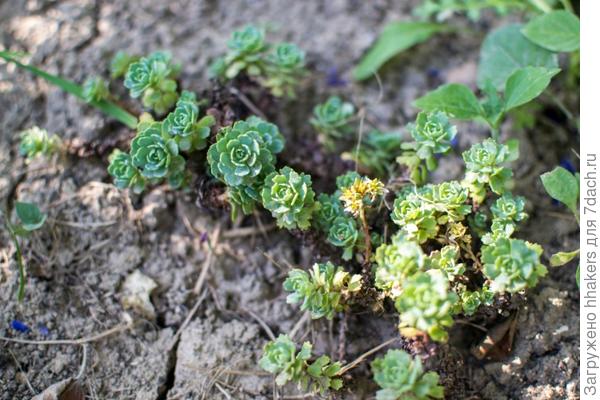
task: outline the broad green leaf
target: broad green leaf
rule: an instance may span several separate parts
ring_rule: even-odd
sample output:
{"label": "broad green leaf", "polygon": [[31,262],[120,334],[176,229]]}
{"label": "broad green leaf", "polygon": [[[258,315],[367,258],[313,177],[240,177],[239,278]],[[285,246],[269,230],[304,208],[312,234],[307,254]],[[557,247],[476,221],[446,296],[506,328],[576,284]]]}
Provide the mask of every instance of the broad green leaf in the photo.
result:
{"label": "broad green leaf", "polygon": [[559,68],[548,69],[541,67],[526,67],[518,70],[511,74],[506,83],[504,92],[505,94],[505,111],[512,109],[527,103],[540,95],[546,88],[549,84],[551,80],[556,74],[560,72]]}
{"label": "broad green leaf", "polygon": [[579,183],[576,177],[571,173],[562,167],[556,167],[555,169],[549,172],[542,174],[540,178],[547,193],[554,199],[563,203],[577,216],[578,214],[577,206],[579,193]]}
{"label": "broad green leaf", "polygon": [[505,144],[506,144],[509,150],[509,155],[506,161],[511,162],[516,161],[519,157],[519,141],[520,140],[512,138],[514,139],[508,139]]}
{"label": "broad green leaf", "polygon": [[[51,74],[46,72],[31,65],[21,63],[17,58],[21,55],[16,53],[4,51],[0,51],[0,58],[15,64],[20,68],[24,69],[44,79],[50,83],[75,96],[84,101],[83,87],[73,82]],[[91,105],[95,107],[108,116],[116,119],[130,128],[135,129],[137,125],[137,118],[116,104],[106,100],[87,102]]]}
{"label": "broad green leaf", "polygon": [[533,19],[523,27],[522,32],[530,41],[546,49],[557,52],[570,52],[579,49],[580,43],[580,22],[577,16],[570,12],[565,10],[557,10],[541,15]]}
{"label": "broad green leaf", "polygon": [[518,24],[512,24],[500,28],[490,33],[485,39],[481,48],[477,80],[479,88],[483,88],[487,80],[491,80],[497,90],[502,91],[508,78],[517,70],[523,68],[531,66],[553,69],[558,67],[558,62],[557,55],[535,44],[527,39],[521,32],[522,25]]}
{"label": "broad green leaf", "polygon": [[482,108],[473,92],[467,86],[460,84],[447,84],[441,86],[437,89],[414,101],[414,106],[428,112],[439,111],[443,111],[458,119],[467,120],[481,116],[483,112]]}
{"label": "broad green leaf", "polygon": [[553,267],[563,266],[572,260],[579,255],[581,249],[577,249],[577,250],[569,252],[559,252],[552,255],[550,259],[550,265]]}
{"label": "broad green leaf", "polygon": [[383,64],[396,55],[405,50],[413,46],[426,40],[431,36],[436,33],[448,30],[446,25],[422,22],[395,22],[387,25],[377,40],[360,62],[353,72],[354,79],[358,81],[366,79],[375,73]]}
{"label": "broad green leaf", "polygon": [[32,203],[22,202],[15,202],[15,208],[17,216],[21,222],[22,227],[27,231],[32,231],[37,229],[41,227],[46,219],[46,215],[42,213],[36,205]]}

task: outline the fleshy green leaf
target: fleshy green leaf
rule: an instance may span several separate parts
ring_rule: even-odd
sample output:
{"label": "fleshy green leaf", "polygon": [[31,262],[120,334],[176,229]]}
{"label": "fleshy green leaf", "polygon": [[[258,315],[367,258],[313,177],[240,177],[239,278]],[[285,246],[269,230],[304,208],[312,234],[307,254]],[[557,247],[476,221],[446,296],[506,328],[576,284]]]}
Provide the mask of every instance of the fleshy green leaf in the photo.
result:
{"label": "fleshy green leaf", "polygon": [[526,67],[513,72],[506,82],[505,89],[505,110],[507,111],[527,103],[540,95],[549,84],[553,76],[560,72],[560,68],[554,68],[548,69],[541,67]]}
{"label": "fleshy green leaf", "polygon": [[571,173],[562,167],[556,167],[555,169],[549,172],[542,174],[540,178],[547,193],[554,199],[563,203],[577,216],[578,214],[577,206],[579,194],[579,183],[576,177]]}
{"label": "fleshy green leaf", "polygon": [[465,120],[473,119],[483,114],[482,108],[473,92],[467,86],[460,84],[446,84],[414,101],[414,106],[428,112],[443,111],[455,118]]}
{"label": "fleshy green leaf", "polygon": [[36,205],[32,203],[22,202],[15,202],[15,208],[17,216],[21,222],[23,228],[27,231],[32,231],[38,229],[42,226],[46,219],[46,215],[42,213]]}
{"label": "fleshy green leaf", "polygon": [[512,24],[500,28],[492,32],[487,36],[482,45],[480,55],[480,62],[478,70],[477,82],[479,87],[483,88],[487,80],[491,80],[497,90],[503,90],[506,81],[516,70],[527,67],[543,67],[549,69],[553,69],[558,67],[557,55],[535,44],[527,39],[521,32],[522,25],[518,24]]}
{"label": "fleshy green leaf", "polygon": [[447,26],[440,24],[421,22],[396,22],[387,25],[377,40],[360,62],[353,72],[354,79],[358,81],[366,79],[375,73],[383,64],[396,55],[405,50],[413,46],[426,40],[434,34],[440,32],[448,30]]}
{"label": "fleshy green leaf", "polygon": [[[21,63],[17,58],[21,56],[16,53],[4,51],[0,51],[0,57],[8,62],[12,62],[20,68],[24,69],[44,79],[50,83],[75,96],[84,101],[86,101],[84,94],[83,87],[73,82],[51,74],[46,72],[31,65]],[[106,100],[90,101],[89,104],[95,107],[108,116],[116,119],[130,128],[135,129],[137,125],[137,118],[114,103]]]}
{"label": "fleshy green leaf", "polygon": [[546,49],[557,52],[570,52],[579,49],[580,43],[580,22],[576,15],[570,12],[563,10],[556,10],[549,13],[541,15],[533,19],[522,29],[522,33],[532,42]]}
{"label": "fleshy green leaf", "polygon": [[579,255],[580,251],[580,249],[579,249],[569,252],[559,252],[552,255],[550,259],[550,265],[553,267],[563,266],[572,260]]}

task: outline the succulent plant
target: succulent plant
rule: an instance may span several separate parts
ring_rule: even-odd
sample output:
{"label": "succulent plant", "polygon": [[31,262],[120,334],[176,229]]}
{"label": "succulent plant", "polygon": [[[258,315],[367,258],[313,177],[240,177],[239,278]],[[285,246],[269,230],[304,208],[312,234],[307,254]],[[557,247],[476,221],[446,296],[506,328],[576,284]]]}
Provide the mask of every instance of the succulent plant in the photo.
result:
{"label": "succulent plant", "polygon": [[177,146],[175,142],[171,140],[166,140],[161,134],[161,124],[157,122],[150,122],[146,123],[141,123],[138,129],[138,133],[131,143],[131,158],[134,166],[139,168],[142,176],[149,179],[155,179],[168,177],[168,175],[176,176],[182,172],[185,166],[185,161],[181,155],[179,155]]}
{"label": "succulent plant", "polygon": [[439,377],[437,373],[433,372],[425,372],[421,360],[418,356],[413,359],[409,354],[402,350],[393,349],[388,351],[383,358],[376,358],[371,364],[375,382],[382,388],[376,395],[376,400],[419,400],[444,399],[444,392],[443,387],[439,385]]}
{"label": "succulent plant", "polygon": [[535,245],[518,239],[510,239],[501,237],[494,242],[483,247],[482,252],[483,272],[486,277],[491,281],[490,288],[493,292],[499,293],[508,292],[512,293],[536,286],[539,278],[545,276],[547,272],[546,267],[540,263],[540,256],[543,251],[539,245]]}
{"label": "succulent plant", "polygon": [[440,270],[444,272],[449,281],[454,281],[457,276],[461,276],[465,271],[465,265],[459,262],[460,250],[458,245],[453,244],[445,246],[440,250],[432,251],[426,259],[427,268]]}
{"label": "succulent plant", "polygon": [[330,195],[323,193],[319,194],[317,199],[320,206],[314,216],[314,223],[322,232],[328,233],[336,218],[344,215],[343,207],[337,195]]}
{"label": "succulent plant", "polygon": [[298,228],[302,230],[307,230],[310,226],[310,221],[314,212],[319,206],[315,199],[315,194],[311,186],[311,176],[302,173],[298,173],[289,167],[284,167],[278,173],[274,172],[267,176],[265,180],[261,195],[263,206],[270,211],[277,221],[278,226],[288,229]]}
{"label": "succulent plant", "polygon": [[130,154],[123,152],[116,148],[109,157],[109,163],[108,172],[113,178],[114,185],[119,189],[131,188],[136,193],[140,193],[145,189],[146,183],[146,179],[141,174],[138,168],[134,166]]}
{"label": "succulent plant", "polygon": [[269,150],[274,154],[279,154],[283,149],[285,144],[285,140],[280,132],[278,127],[274,124],[267,122],[260,118],[255,116],[250,116],[245,121],[249,126],[258,132]]}
{"label": "succulent plant", "polygon": [[443,215],[438,217],[438,223],[443,224],[449,220],[455,222],[462,221],[466,215],[470,214],[472,207],[467,204],[468,198],[468,191],[464,188],[456,181],[448,181],[435,185],[427,185],[430,190],[431,196],[427,196],[426,201],[432,201],[435,209]]}
{"label": "succulent plant", "polygon": [[212,75],[227,79],[233,79],[242,71],[246,71],[249,75],[254,76],[264,73],[265,56],[268,46],[265,41],[265,34],[263,30],[252,25],[248,25],[238,31],[233,32],[231,39],[227,43],[228,47],[230,51],[223,57],[216,60],[211,66]]}
{"label": "succulent plant", "polygon": [[188,91],[183,91],[173,111],[169,113],[162,123],[162,128],[163,136],[169,136],[173,138],[177,144],[180,151],[186,151],[199,150],[205,148],[207,139],[210,134],[210,128],[215,122],[214,117],[210,116],[206,116],[198,121],[199,109],[195,94]]}
{"label": "succulent plant", "polygon": [[524,212],[525,204],[525,199],[520,196],[514,196],[510,193],[505,193],[497,199],[495,203],[491,207],[492,214],[494,219],[505,221],[520,222],[526,219],[529,216]]}
{"label": "succulent plant", "polygon": [[348,260],[352,259],[354,252],[359,240],[360,234],[356,222],[353,218],[346,216],[340,216],[335,218],[329,230],[327,238],[328,242],[334,245],[334,246],[343,248],[343,253],[342,257],[344,260]]}
{"label": "succulent plant", "polygon": [[263,351],[263,356],[259,361],[259,366],[268,372],[276,374],[276,383],[281,386],[290,381],[297,383],[300,388],[305,389],[317,390],[322,393],[326,392],[329,388],[336,390],[341,388],[343,384],[342,380],[336,377],[341,368],[340,362],[330,363],[329,357],[325,356],[321,356],[311,363],[309,361],[312,354],[312,345],[308,342],[304,342],[299,352],[296,352],[296,344],[286,335],[280,335],[277,339],[266,344]]}
{"label": "succulent plant", "polygon": [[355,108],[351,103],[345,102],[340,98],[336,96],[331,96],[325,103],[319,104],[313,109],[313,116],[309,121],[321,135],[320,139],[327,148],[333,149],[335,140],[353,133],[353,127],[351,123],[355,115]]}
{"label": "succulent plant", "polygon": [[448,290],[448,280],[442,271],[436,270],[431,270],[424,272],[419,272],[411,276],[404,282],[402,290],[395,302],[396,309],[400,314],[400,330],[408,336],[415,330],[425,332],[435,341],[446,341],[448,336],[444,328],[452,326],[453,321],[450,313],[458,299],[456,294]]}
{"label": "succulent plant", "polygon": [[414,239],[421,243],[423,243],[437,235],[438,227],[435,211],[431,208],[424,206],[422,201],[412,194],[409,194],[407,198],[398,198],[394,201],[393,210],[391,217],[393,222],[402,228],[407,235],[409,239]]}
{"label": "succulent plant", "polygon": [[130,55],[123,51],[118,51],[114,56],[110,64],[110,72],[113,79],[124,77],[130,65],[140,59],[139,57]]}
{"label": "succulent plant", "polygon": [[125,87],[129,89],[131,97],[136,98],[142,96],[142,102],[144,106],[154,109],[159,114],[164,114],[177,102],[177,84],[175,80],[179,73],[180,66],[172,64],[170,53],[162,52],[154,52],[147,57],[143,57],[129,65],[125,77],[124,83]]}
{"label": "succulent plant", "polygon": [[303,270],[299,269],[294,269],[289,272],[288,277],[283,284],[284,290],[292,293],[287,297],[287,302],[291,304],[301,303],[301,310],[310,312],[313,319],[325,317],[332,320],[335,312],[339,312],[344,310],[350,294],[361,289],[361,275],[351,275],[341,267],[336,267],[332,263],[328,262],[324,264],[314,264],[310,274]]}
{"label": "succulent plant", "polygon": [[425,262],[425,257],[421,248],[418,244],[408,239],[401,233],[393,236],[390,244],[382,244],[376,249],[375,256],[375,261],[377,265],[375,271],[375,286],[381,290],[390,292],[391,296],[394,297],[400,293],[403,283],[407,278],[424,269]]}
{"label": "succulent plant", "polygon": [[415,123],[407,125],[407,127],[415,142],[404,144],[402,148],[414,150],[417,156],[426,163],[427,169],[431,171],[437,167],[437,162],[434,155],[447,153],[451,148],[451,144],[457,133],[456,127],[451,124],[447,115],[444,112],[438,111],[433,113],[421,112],[417,115]]}
{"label": "succulent plant", "polygon": [[275,157],[265,142],[261,133],[244,121],[238,121],[233,126],[224,128],[219,134],[216,143],[210,146],[207,155],[211,173],[215,177],[231,187],[246,186],[253,187],[261,177],[265,177],[274,170]]}
{"label": "succulent plant", "polygon": [[508,146],[503,144],[498,143],[495,139],[489,138],[484,141],[474,145],[462,155],[466,165],[467,173],[463,183],[469,190],[471,196],[475,202],[480,203],[485,199],[486,193],[486,184],[495,194],[503,194],[507,189],[508,184],[512,176],[512,171],[503,165],[512,159],[512,155]]}
{"label": "succulent plant", "polygon": [[277,97],[285,95],[292,98],[296,96],[294,88],[298,85],[299,81],[306,73],[304,68],[305,62],[305,54],[299,47],[294,44],[288,43],[282,43],[277,45],[267,57],[265,77],[262,82],[265,87],[270,88],[272,94]]}
{"label": "succulent plant", "polygon": [[91,77],[86,80],[83,85],[83,92],[82,92],[84,99],[87,103],[96,102],[107,99],[109,95],[108,83],[100,77]]}
{"label": "succulent plant", "polygon": [[50,135],[47,131],[36,126],[23,131],[20,134],[19,153],[29,159],[30,159],[40,156],[48,157],[61,151],[63,145],[61,139],[55,134]]}

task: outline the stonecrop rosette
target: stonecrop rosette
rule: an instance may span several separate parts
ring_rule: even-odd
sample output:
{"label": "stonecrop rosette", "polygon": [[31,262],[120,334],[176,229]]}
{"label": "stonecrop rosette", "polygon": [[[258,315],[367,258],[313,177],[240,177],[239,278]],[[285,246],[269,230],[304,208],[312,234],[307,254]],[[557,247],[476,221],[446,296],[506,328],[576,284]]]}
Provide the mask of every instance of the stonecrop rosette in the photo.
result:
{"label": "stonecrop rosette", "polygon": [[420,159],[426,161],[427,168],[431,171],[436,168],[437,162],[433,155],[446,153],[451,149],[451,145],[457,133],[456,127],[451,124],[449,118],[444,112],[439,111],[432,113],[420,112],[417,117],[415,123],[408,125],[408,129],[415,142],[408,144],[402,147],[414,150]]}
{"label": "stonecrop rosette", "polygon": [[154,109],[159,114],[164,114],[174,105],[178,97],[176,92],[177,88],[177,84],[175,80],[179,73],[180,67],[172,63],[170,54],[165,52],[154,52],[147,57],[143,57],[138,60],[130,64],[125,75],[124,86],[130,90],[131,97],[136,98],[142,96],[142,102],[144,106]]}
{"label": "stonecrop rosette", "polygon": [[403,284],[402,290],[395,302],[395,306],[400,315],[400,321],[399,328],[404,335],[411,336],[414,330],[425,332],[435,341],[446,341],[448,336],[444,328],[452,326],[452,309],[458,301],[458,296],[453,292],[448,290],[448,280],[443,272],[439,270],[430,270],[425,272],[418,272],[407,279]]}
{"label": "stonecrop rosette", "polygon": [[220,133],[216,143],[210,146],[207,157],[212,175],[230,187],[247,186],[254,187],[259,176],[265,176],[273,171],[275,158],[259,131],[244,121],[238,121],[233,126],[224,128]]}
{"label": "stonecrop rosette", "polygon": [[266,177],[261,194],[263,205],[276,218],[278,226],[289,229],[293,229],[298,228],[302,230],[307,230],[310,226],[310,221],[315,210],[318,209],[318,204],[315,200],[315,194],[312,188],[311,176],[302,173],[298,173],[289,167],[284,167],[278,173],[274,172]]}
{"label": "stonecrop rosette", "polygon": [[210,134],[210,128],[215,122],[214,117],[210,116],[206,116],[198,122],[199,110],[195,94],[184,90],[176,104],[176,108],[169,114],[162,123],[163,134],[171,136],[176,142],[181,151],[201,150],[206,147],[206,140]]}
{"label": "stonecrop rosette", "polygon": [[113,184],[119,189],[132,188],[135,193],[140,193],[145,189],[146,181],[144,177],[140,173],[139,169],[133,165],[133,162],[130,154],[121,151],[116,148],[109,157],[108,173],[113,177]]}
{"label": "stonecrop rosette", "polygon": [[155,179],[168,177],[168,175],[176,175],[184,170],[185,165],[185,161],[182,156],[178,154],[178,149],[176,143],[172,141],[165,140],[161,134],[161,125],[157,122],[140,123],[138,134],[131,143],[131,154],[133,165],[140,169],[142,176],[149,179]]}
{"label": "stonecrop rosette", "polygon": [[463,152],[462,156],[465,162],[467,171],[463,183],[469,190],[470,194],[474,201],[480,203],[485,199],[486,193],[486,184],[495,194],[502,194],[507,190],[508,184],[512,176],[512,171],[503,164],[512,161],[514,157],[507,145],[499,143],[494,139],[489,138],[481,143],[474,144],[471,148]]}
{"label": "stonecrop rosette", "polygon": [[482,252],[483,272],[486,277],[491,281],[490,288],[493,292],[499,293],[508,292],[512,293],[536,286],[539,278],[545,276],[547,272],[546,268],[540,261],[540,256],[543,251],[541,246],[517,239],[510,239],[502,237],[497,239],[494,243],[484,246]]}
{"label": "stonecrop rosette", "polygon": [[419,400],[444,399],[444,389],[439,383],[439,377],[437,373],[433,372],[425,372],[421,360],[418,356],[413,359],[408,353],[402,350],[393,349],[388,351],[383,358],[376,358],[371,364],[375,382],[383,389],[377,391],[376,400]]}
{"label": "stonecrop rosette", "polygon": [[378,289],[389,292],[393,298],[400,293],[402,285],[405,279],[423,269],[425,264],[425,256],[420,246],[416,243],[407,239],[401,232],[393,236],[390,244],[383,244],[376,249],[375,256],[375,261],[377,265],[375,271],[375,285]]}

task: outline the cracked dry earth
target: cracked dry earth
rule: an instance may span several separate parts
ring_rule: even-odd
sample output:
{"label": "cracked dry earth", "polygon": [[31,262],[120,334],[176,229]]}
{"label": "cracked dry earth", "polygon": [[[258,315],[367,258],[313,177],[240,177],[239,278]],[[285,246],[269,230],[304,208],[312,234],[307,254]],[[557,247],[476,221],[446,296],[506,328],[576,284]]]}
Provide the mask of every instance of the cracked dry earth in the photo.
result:
{"label": "cracked dry earth", "polygon": [[[257,361],[268,336],[262,323],[275,333],[290,331],[301,317],[297,308],[287,305],[280,286],[289,264],[309,267],[319,256],[286,233],[272,231],[265,237],[255,230],[256,218],[247,218],[240,227],[231,225],[225,212],[210,215],[195,205],[195,196],[157,188],[133,198],[111,186],[106,171],[106,157],[94,155],[26,164],[17,154],[16,132],[36,124],[60,135],[67,140],[91,149],[108,138],[126,135],[128,130],[55,88],[3,63],[0,67],[0,195],[4,207],[8,198],[37,202],[48,215],[46,227],[25,242],[29,279],[25,303],[15,302],[17,276],[7,232],[0,232],[0,336],[34,340],[90,337],[135,320],[132,327],[86,344],[37,345],[0,342],[0,400],[27,399],[81,372],[79,383],[90,399],[273,399],[273,380],[257,369]],[[315,101],[335,91],[326,85],[326,73],[335,68],[344,78],[386,22],[409,18],[414,1],[293,1],[289,0],[219,1],[69,1],[13,0],[0,3],[1,47],[29,52],[32,63],[81,83],[88,75],[106,74],[111,54],[121,49],[136,53],[168,48],[183,65],[182,87],[199,92],[208,86],[206,66],[210,59],[223,52],[230,31],[248,22],[270,22],[279,38],[296,42],[307,51],[313,77],[294,104],[282,104],[267,113],[286,135],[313,135],[305,122]],[[469,344],[459,343],[445,363],[430,359],[427,366],[440,372],[450,399],[578,399],[579,349],[578,293],[574,282],[574,265],[551,271],[520,310],[514,350],[505,360],[480,363],[467,354]],[[502,22],[488,16],[469,35],[452,38],[435,38],[382,70],[384,100],[369,112],[384,129],[398,129],[417,113],[410,105],[413,99],[444,81],[461,82],[473,86],[478,47],[487,29]],[[557,129],[540,132],[510,132],[521,140],[523,158],[516,164],[516,192],[530,198],[530,220],[521,235],[542,244],[548,253],[578,245],[578,225],[545,197],[537,176],[570,155],[569,146],[577,148],[576,139]],[[352,315],[348,318],[347,361],[395,335],[395,317]],[[156,283],[150,299],[154,313],[145,316],[123,307],[125,280],[137,270]],[[317,321],[302,327],[303,334],[314,342],[316,352],[336,353],[337,319],[331,326]],[[375,391],[365,364],[354,370],[340,399],[370,399]],[[200,234],[219,230],[219,244],[199,294],[193,290],[209,255]],[[373,81],[359,88],[347,86],[335,90],[359,103],[374,102],[380,90]],[[461,150],[486,134],[474,125],[459,125]],[[437,178],[458,176],[462,167],[458,155],[443,160]],[[19,333],[10,327],[13,320],[23,321],[31,330]],[[292,395],[295,389],[287,386],[279,395]],[[115,84],[114,91],[126,98],[124,91]],[[260,215],[264,225],[269,223],[267,215]]]}

